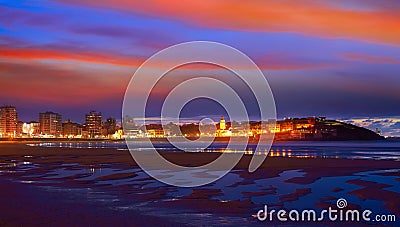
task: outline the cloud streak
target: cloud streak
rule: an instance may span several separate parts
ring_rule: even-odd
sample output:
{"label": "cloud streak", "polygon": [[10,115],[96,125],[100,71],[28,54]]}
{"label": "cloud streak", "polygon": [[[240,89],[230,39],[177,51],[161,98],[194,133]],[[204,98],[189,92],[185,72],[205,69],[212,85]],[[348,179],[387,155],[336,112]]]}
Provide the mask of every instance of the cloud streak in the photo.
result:
{"label": "cloud streak", "polygon": [[67,49],[41,48],[37,47],[29,48],[15,48],[4,46],[0,46],[1,58],[14,59],[34,60],[32,59],[41,60],[47,59],[58,60],[73,60],[92,63],[99,63],[116,65],[121,66],[138,66],[146,59],[134,57],[118,55],[114,55],[108,52],[106,53],[99,53],[89,52]]}
{"label": "cloud streak", "polygon": [[346,53],[348,54],[343,54],[339,56],[343,58],[343,59],[350,60],[358,61],[363,62],[370,64],[400,64],[400,60],[398,59],[392,58],[390,57],[376,56],[360,53]]}
{"label": "cloud streak", "polygon": [[400,12],[399,8],[387,8],[377,7],[372,10],[357,10],[353,8],[340,8],[325,1],[314,1],[310,0],[296,1],[283,0],[251,1],[215,1],[211,0],[183,2],[175,0],[170,1],[150,0],[152,1],[100,0],[79,1],[75,0],[58,0],[65,3],[77,4],[95,7],[116,9],[121,11],[138,13],[152,17],[176,20],[182,23],[200,27],[259,32],[292,32],[321,37],[357,39],[365,41],[400,45],[400,31],[398,27],[400,20],[398,16]]}

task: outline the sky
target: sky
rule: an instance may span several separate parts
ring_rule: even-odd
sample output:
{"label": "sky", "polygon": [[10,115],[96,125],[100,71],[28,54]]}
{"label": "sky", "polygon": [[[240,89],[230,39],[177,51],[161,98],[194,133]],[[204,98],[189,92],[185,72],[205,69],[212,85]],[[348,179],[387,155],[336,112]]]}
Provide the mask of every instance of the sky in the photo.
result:
{"label": "sky", "polygon": [[[92,110],[100,111],[106,117],[120,118],[124,92],[134,72],[145,60],[162,49],[179,43],[198,40],[220,42],[238,49],[250,57],[262,70],[271,87],[275,99],[278,117],[313,116],[323,116],[349,120],[366,119],[399,119],[400,113],[400,2],[388,0],[314,0],[217,1],[209,0],[185,2],[179,1],[87,0],[0,0],[0,105],[16,105],[21,121],[37,120],[39,112],[52,111],[61,113],[65,119],[82,122],[86,113]],[[216,108],[200,108],[199,104],[185,110],[185,117],[201,115],[218,115]],[[184,69],[175,73],[175,77],[191,75],[201,72],[207,74],[209,69]],[[400,128],[396,120],[392,127]],[[157,116],[157,107],[151,115]],[[158,103],[156,95],[154,103]]]}

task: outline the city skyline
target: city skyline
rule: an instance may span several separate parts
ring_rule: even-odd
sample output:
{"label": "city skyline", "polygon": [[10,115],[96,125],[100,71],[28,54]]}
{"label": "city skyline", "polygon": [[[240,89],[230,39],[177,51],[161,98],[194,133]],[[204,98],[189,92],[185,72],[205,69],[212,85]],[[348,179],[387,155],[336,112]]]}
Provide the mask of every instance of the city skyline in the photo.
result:
{"label": "city skyline", "polygon": [[270,119],[266,121],[237,121],[234,119],[227,120],[223,114],[218,122],[213,121],[192,123],[172,122],[167,123],[159,122],[155,123],[149,122],[145,122],[142,124],[136,124],[135,119],[128,115],[124,116],[122,125],[118,125],[116,119],[111,117],[103,121],[103,117],[101,112],[91,111],[85,115],[85,120],[84,124],[75,123],[68,119],[63,122],[61,114],[48,111],[39,113],[39,122],[23,122],[18,119],[18,114],[17,109],[13,106],[2,106],[0,109],[0,138],[53,138],[76,139],[129,139],[152,138],[179,138],[183,136],[189,138],[240,138],[245,137],[255,139],[259,139],[262,135],[273,136],[275,140],[350,140],[358,139],[361,140],[379,140],[383,139],[381,132],[378,128],[375,132],[364,128],[330,119],[323,117],[289,118],[282,120]]}
{"label": "city skyline", "polygon": [[[1,2],[0,43],[0,104],[10,104],[18,106],[21,111],[21,119],[28,119],[44,109],[62,112],[76,120],[89,109],[101,109],[105,115],[120,116],[124,92],[129,80],[139,65],[156,52],[171,45],[193,40],[208,40],[228,44],[244,52],[262,69],[271,86],[276,102],[278,118],[289,116],[324,116],[347,119],[358,118],[400,117],[399,108],[393,108],[400,102],[399,85],[400,57],[399,36],[395,26],[400,23],[397,16],[400,11],[400,3],[389,1],[314,1],[264,1],[249,5],[236,3],[241,10],[235,10],[231,3],[206,1],[201,4],[193,3],[169,2],[168,7],[159,2],[136,3],[135,7],[126,1],[46,1],[22,0]],[[223,69],[208,67],[189,67],[174,72],[171,79],[161,85],[150,106],[150,116],[159,116],[158,105],[166,91],[178,78],[193,74],[227,77]],[[188,109],[184,117],[215,114],[224,114],[222,110],[206,109],[200,106]],[[245,99],[250,109],[254,110],[254,103]],[[226,80],[239,87],[230,77]],[[104,21],[104,14],[109,20]],[[168,8],[161,11],[161,7]]]}
{"label": "city skyline", "polygon": [[[87,128],[87,133],[92,138],[97,135],[102,135],[106,132],[106,135],[112,135],[122,127],[122,119],[111,116],[104,118],[102,112],[91,110],[82,115],[82,119],[75,121],[68,117],[66,117],[61,113],[50,111],[49,110],[40,112],[37,119],[23,120],[19,118],[20,113],[16,107],[11,105],[0,106],[1,111],[9,113],[11,109],[12,115],[6,114],[12,117],[15,125],[12,126],[10,130],[16,132],[18,127],[26,127],[24,130],[36,132],[32,134],[43,135],[49,134],[54,135],[66,135],[64,131],[72,132],[77,135],[82,133],[82,128]],[[351,124],[378,132],[385,137],[400,137],[400,118],[363,118],[343,119],[335,119],[341,122]],[[182,126],[187,125],[200,125],[202,119],[207,118],[212,119],[214,122],[207,122],[210,124],[218,125],[221,119],[221,115],[217,115],[203,116],[205,115],[194,118],[180,118],[178,123],[175,118],[164,118],[164,122],[167,122]],[[144,119],[133,117],[126,114],[125,118],[131,118],[135,126],[140,127],[153,124],[161,126],[161,117],[151,117]],[[271,119],[269,120],[284,121],[294,119],[319,118],[328,119],[334,119],[324,116],[290,116],[283,118]],[[241,124],[247,121],[240,119],[229,119],[229,115],[227,115],[227,124],[234,122]],[[0,133],[8,133],[4,125],[10,125],[10,122],[0,122]],[[258,122],[260,119],[248,119],[252,122]],[[6,120],[0,116],[0,121]],[[222,116],[225,123],[225,115]],[[13,137],[16,133],[11,133]],[[51,122],[55,122],[54,126]],[[103,127],[107,131],[103,131]]]}

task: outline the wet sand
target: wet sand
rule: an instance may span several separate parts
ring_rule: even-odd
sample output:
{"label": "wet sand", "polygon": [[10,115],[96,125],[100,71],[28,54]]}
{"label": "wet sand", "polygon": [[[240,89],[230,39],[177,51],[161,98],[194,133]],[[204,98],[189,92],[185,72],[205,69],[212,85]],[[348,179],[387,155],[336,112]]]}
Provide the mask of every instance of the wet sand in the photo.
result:
{"label": "wet sand", "polygon": [[[12,159],[13,158],[26,161],[33,160],[37,163],[77,163],[89,165],[104,164],[116,164],[133,167],[137,167],[137,165],[131,156],[128,151],[111,148],[94,149],[88,148],[76,148],[28,146],[23,143],[0,143],[0,154],[4,160],[6,158]],[[399,166],[399,162],[388,160],[365,160],[332,158],[298,158],[276,157],[267,157],[260,168],[266,168],[271,170],[269,177],[275,175],[281,170],[317,168],[332,175],[345,175],[355,171],[374,170],[395,168]],[[210,162],[218,158],[222,154],[218,153],[190,152],[185,153],[179,152],[162,152],[161,154],[167,159],[177,164],[185,166],[199,166]],[[234,169],[244,169],[248,168],[252,155],[244,155],[241,160]],[[307,175],[307,179],[313,180],[322,174],[315,174],[311,173]],[[246,177],[258,177],[256,172]],[[26,156],[33,156],[27,158]]]}
{"label": "wet sand", "polygon": [[156,225],[160,223],[165,223],[165,225],[172,225],[176,224],[165,219],[161,219],[153,216],[149,217],[140,212],[129,210],[130,211],[108,209],[108,208],[91,201],[83,195],[78,197],[71,197],[69,193],[50,190],[45,190],[36,186],[13,182],[6,180],[0,179],[0,190],[1,194],[0,199],[0,226],[111,226],[115,225],[120,226],[133,226]]}
{"label": "wet sand", "polygon": [[[88,180],[83,180],[91,174],[79,173],[69,176],[55,178],[55,184],[48,179],[53,176],[50,170],[58,169],[60,165],[73,164],[80,164],[79,167],[70,166],[66,168],[72,171],[84,168],[91,169],[110,167],[121,169],[127,169],[138,168],[128,151],[113,149],[62,148],[29,146],[23,143],[0,143],[0,161],[9,172],[0,174],[0,222],[0,226],[33,225],[95,225],[95,226],[157,224],[171,225],[176,224],[173,219],[162,217],[148,216],[137,210],[131,210],[111,209],[92,201],[84,194],[78,197],[68,198],[70,194],[62,190],[44,190],[43,188],[56,186],[63,188],[72,189],[81,187],[92,190],[109,190],[111,194],[122,194],[126,200],[134,200],[140,202],[155,201],[154,206],[164,209],[170,208],[195,210],[199,212],[213,212],[224,215],[250,217],[259,206],[253,203],[251,199],[261,196],[276,194],[276,188],[266,186],[261,192],[241,192],[246,199],[241,199],[226,201],[221,201],[215,198],[222,195],[221,189],[193,188],[188,195],[179,196],[179,200],[171,200],[159,202],[168,197],[168,192],[176,190],[172,187],[154,187],[155,193],[147,192],[140,188],[131,187],[130,183],[119,185],[93,186],[99,182],[103,182],[134,179],[134,184],[145,186],[147,181],[152,179],[148,177],[137,179],[137,173],[114,173]],[[269,157],[265,160],[260,169],[253,173],[248,173],[247,168],[252,155],[245,155],[235,168],[235,173],[243,179],[226,186],[233,188],[254,184],[258,180],[276,177],[285,171],[292,170],[303,170],[305,175],[289,178],[285,182],[305,186],[290,193],[279,195],[280,202],[273,205],[282,208],[285,202],[295,201],[314,192],[307,185],[325,177],[342,176],[350,176],[356,173],[366,171],[394,169],[399,169],[399,162],[382,160],[362,160],[323,158],[299,158]],[[385,191],[385,185],[375,183],[352,180],[347,183],[362,187],[362,189],[355,190],[350,193],[362,199],[374,199],[384,202],[387,209],[397,215],[399,193]],[[177,164],[189,166],[198,166],[216,159],[221,154],[215,153],[188,153],[166,152],[162,155]],[[34,173],[42,176],[29,176],[30,180],[41,182],[37,184],[24,184],[15,180],[25,176],[27,172],[13,171],[12,163],[27,162],[43,166],[43,168],[31,170],[30,174]],[[320,198],[319,207],[326,207],[331,200],[338,198]],[[340,185],[332,185],[331,191],[339,193],[343,190]],[[396,173],[388,174],[397,177]]]}

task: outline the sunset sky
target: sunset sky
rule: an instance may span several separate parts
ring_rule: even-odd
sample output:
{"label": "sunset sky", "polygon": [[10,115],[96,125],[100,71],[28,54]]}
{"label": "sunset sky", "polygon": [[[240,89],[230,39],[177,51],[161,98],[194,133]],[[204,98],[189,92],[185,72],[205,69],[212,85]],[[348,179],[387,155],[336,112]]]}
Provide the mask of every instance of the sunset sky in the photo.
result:
{"label": "sunset sky", "polygon": [[[293,116],[325,116],[344,119],[355,118],[395,118],[400,115],[400,1],[382,0],[330,0],[314,1],[310,0],[292,1],[281,0],[255,1],[222,1],[206,0],[187,3],[178,1],[85,0],[0,0],[0,103],[17,106],[21,120],[36,120],[38,112],[49,110],[62,113],[64,119],[69,118],[82,123],[84,114],[92,110],[102,111],[104,115],[120,118],[123,95],[130,78],[141,63],[153,54],[166,47],[183,42],[199,40],[214,41],[233,46],[248,55],[263,71],[275,96],[278,117]],[[198,113],[195,109],[191,114]]]}

